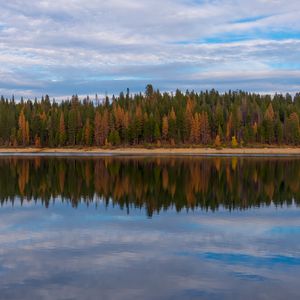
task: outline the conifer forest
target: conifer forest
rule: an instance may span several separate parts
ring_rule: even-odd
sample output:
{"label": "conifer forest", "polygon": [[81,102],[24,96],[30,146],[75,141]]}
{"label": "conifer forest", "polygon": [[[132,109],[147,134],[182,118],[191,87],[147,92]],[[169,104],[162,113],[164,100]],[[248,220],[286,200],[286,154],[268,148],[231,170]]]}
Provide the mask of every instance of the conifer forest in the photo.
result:
{"label": "conifer forest", "polygon": [[128,91],[117,96],[91,99],[87,97],[81,100],[76,94],[67,100],[56,101],[47,95],[39,99],[26,100],[22,99],[17,101],[13,97],[9,99],[1,97],[0,104],[0,146],[5,147],[66,147],[91,146],[100,147],[123,146],[148,146],[159,147],[194,146],[233,147],[268,145],[300,145],[300,139],[299,115],[300,111],[300,92],[294,95],[286,94],[265,95],[238,91],[229,91],[225,93],[220,93],[214,90],[197,93],[192,91],[182,92],[178,90],[174,93],[162,93],[149,84],[145,89],[145,93],[132,94]]}

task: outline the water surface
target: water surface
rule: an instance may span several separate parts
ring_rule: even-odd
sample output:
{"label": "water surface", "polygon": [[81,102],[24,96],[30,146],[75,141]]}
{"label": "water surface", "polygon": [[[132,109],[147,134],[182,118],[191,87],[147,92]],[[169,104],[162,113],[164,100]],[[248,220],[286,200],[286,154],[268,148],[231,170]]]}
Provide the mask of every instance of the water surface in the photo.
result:
{"label": "water surface", "polygon": [[299,299],[300,248],[300,159],[296,158],[158,158],[114,158],[110,157],[94,158],[7,157],[0,160],[0,299],[7,299],[283,299]]}

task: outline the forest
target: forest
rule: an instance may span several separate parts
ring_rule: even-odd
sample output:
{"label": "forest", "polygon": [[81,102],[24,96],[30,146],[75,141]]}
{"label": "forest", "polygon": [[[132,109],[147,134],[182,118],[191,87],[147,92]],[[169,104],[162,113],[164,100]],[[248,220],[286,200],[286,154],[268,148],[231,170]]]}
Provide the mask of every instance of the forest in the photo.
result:
{"label": "forest", "polygon": [[16,101],[13,96],[9,99],[2,96],[0,102],[0,147],[71,147],[86,146],[103,147],[126,146],[166,147],[193,146],[228,147],[258,146],[263,145],[300,145],[300,139],[299,115],[300,111],[300,92],[294,95],[286,94],[265,95],[240,91],[229,91],[225,93],[220,93],[214,90],[197,93],[193,91],[182,92],[178,90],[174,93],[161,92],[150,85],[146,86],[145,93],[131,94],[129,90],[125,93],[121,92],[119,96],[106,97],[100,100],[97,95],[92,101],[89,97],[82,99],[75,95],[65,101],[56,101],[47,95],[39,99],[31,99]]}

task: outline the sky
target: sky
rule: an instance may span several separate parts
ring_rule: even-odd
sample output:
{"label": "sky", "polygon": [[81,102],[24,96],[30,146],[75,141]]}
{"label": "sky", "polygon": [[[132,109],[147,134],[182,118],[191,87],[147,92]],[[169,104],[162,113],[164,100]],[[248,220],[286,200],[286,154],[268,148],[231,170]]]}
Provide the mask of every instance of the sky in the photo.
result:
{"label": "sky", "polygon": [[55,1],[45,0],[0,0],[0,94],[7,96],[39,97],[48,93],[51,97],[62,97],[74,94],[83,95],[107,94],[118,93],[129,88],[131,92],[144,92],[146,84],[151,83],[162,91],[173,91],[178,88],[184,91],[188,89],[197,91],[215,88],[221,92],[228,90],[243,90],[262,93],[287,92],[294,93],[300,91],[300,0],[123,0],[59,0]]}

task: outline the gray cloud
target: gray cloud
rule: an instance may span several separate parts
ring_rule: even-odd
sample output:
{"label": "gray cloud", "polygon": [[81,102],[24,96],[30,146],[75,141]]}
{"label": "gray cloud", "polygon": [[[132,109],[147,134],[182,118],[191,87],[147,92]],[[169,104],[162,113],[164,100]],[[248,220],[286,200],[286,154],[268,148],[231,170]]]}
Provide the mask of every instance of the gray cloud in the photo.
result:
{"label": "gray cloud", "polygon": [[209,88],[225,89],[242,89],[261,92],[294,92],[300,90],[300,83],[295,76],[295,71],[300,71],[300,54],[298,50],[300,42],[299,4],[297,0],[291,0],[287,5],[283,0],[269,1],[263,0],[245,1],[202,1],[182,0],[150,1],[126,0],[100,1],[96,0],[86,1],[81,0],[71,1],[62,0],[58,2],[33,0],[25,2],[18,0],[6,1],[0,0],[1,6],[0,37],[0,93],[8,96],[12,94],[28,96],[38,96],[47,93],[53,96],[60,96],[75,93],[79,94],[115,93],[128,87],[133,91],[141,91],[148,82],[156,84],[162,90],[171,90],[176,88],[197,90]]}

